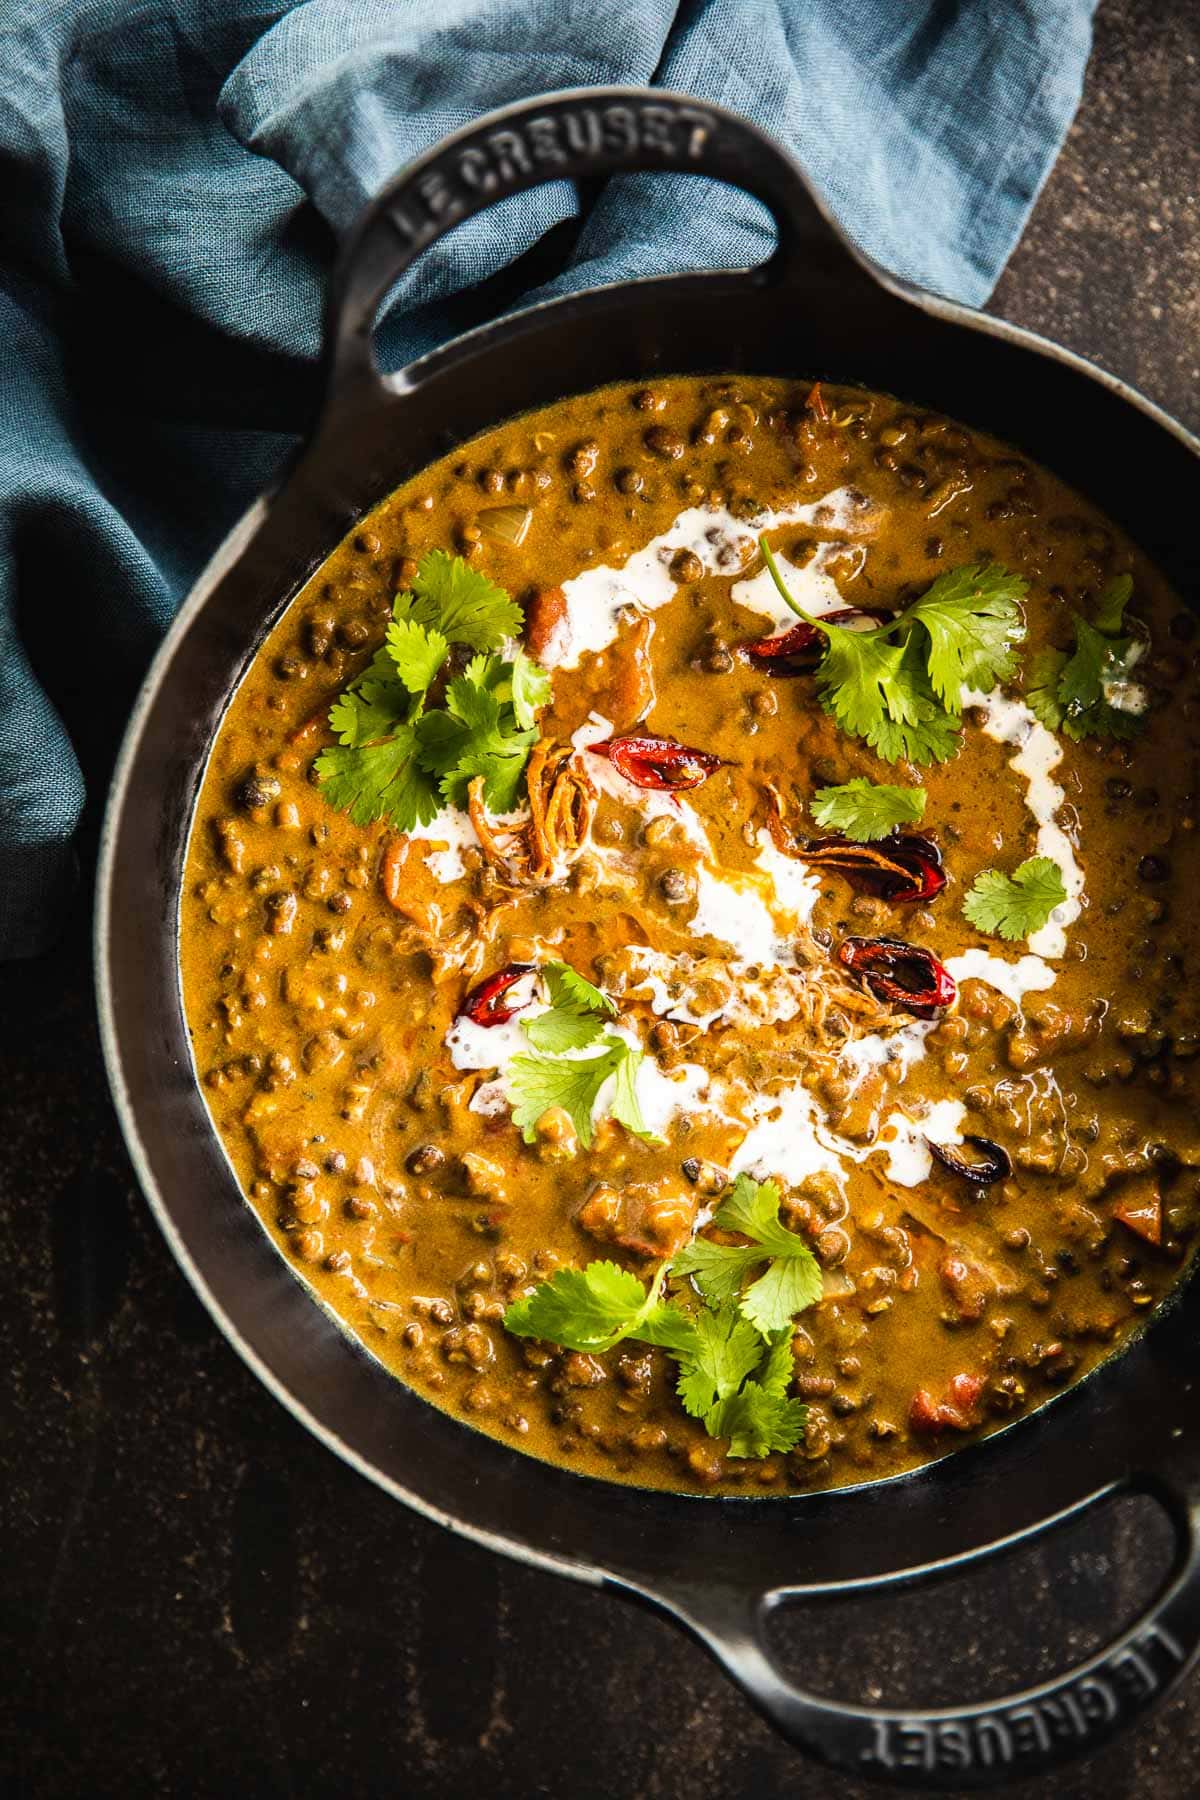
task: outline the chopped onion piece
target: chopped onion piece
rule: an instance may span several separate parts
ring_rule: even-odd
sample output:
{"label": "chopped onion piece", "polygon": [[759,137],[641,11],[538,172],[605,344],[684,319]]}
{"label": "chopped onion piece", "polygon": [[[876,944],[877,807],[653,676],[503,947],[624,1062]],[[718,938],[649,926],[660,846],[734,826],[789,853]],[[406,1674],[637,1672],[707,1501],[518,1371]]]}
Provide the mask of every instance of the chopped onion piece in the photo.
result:
{"label": "chopped onion piece", "polygon": [[478,515],[479,528],[484,535],[515,547],[521,546],[528,532],[532,517],[532,507],[513,504],[483,510]]}

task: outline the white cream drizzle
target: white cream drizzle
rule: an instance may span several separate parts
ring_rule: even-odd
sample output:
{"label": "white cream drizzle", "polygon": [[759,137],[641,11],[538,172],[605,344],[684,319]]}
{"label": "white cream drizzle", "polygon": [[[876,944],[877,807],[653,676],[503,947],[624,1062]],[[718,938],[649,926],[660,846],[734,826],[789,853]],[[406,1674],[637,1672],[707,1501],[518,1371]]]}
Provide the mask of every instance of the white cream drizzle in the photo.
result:
{"label": "white cream drizzle", "polygon": [[760,828],[756,837],[756,871],[717,873],[711,865],[697,867],[697,904],[687,926],[693,936],[714,938],[734,951],[732,969],[739,973],[747,966],[782,968],[794,965],[794,954],[786,935],[811,917],[819,892],[819,877],[798,861],[778,851],[767,832]]}
{"label": "white cream drizzle", "polygon": [[[745,968],[728,963],[717,963],[717,974],[708,960],[677,956],[633,945],[626,950],[635,988],[648,990],[651,1010],[657,1015],[706,1030],[717,1022],[752,1029],[770,1023],[787,1022],[799,1011],[801,994],[812,977],[798,970],[775,968],[752,974]],[[715,1004],[703,1005],[704,990],[718,987],[720,995]]]}
{"label": "white cream drizzle", "polygon": [[1131,672],[1144,655],[1147,647],[1143,640],[1133,639],[1123,661],[1121,673],[1102,681],[1101,687],[1104,700],[1116,710],[1139,716],[1145,712],[1149,704],[1149,693],[1145,686],[1130,679]]}
{"label": "white cream drizzle", "polygon": [[[736,575],[751,558],[758,534],[782,525],[804,524],[833,536],[872,532],[879,512],[853,490],[840,487],[818,500],[763,512],[750,521],[740,520],[724,508],[689,508],[679,514],[666,531],[632,554],[620,568],[600,564],[563,583],[565,610],[540,658],[547,667],[575,668],[584,654],[605,649],[619,636],[619,611],[630,604],[645,613],[656,610],[673,599],[678,587],[670,572],[671,559],[680,551],[691,551],[709,574]],[[738,602],[779,618],[792,616],[772,586],[770,598],[762,589],[763,606],[749,599]],[[824,577],[836,598],[820,610],[842,603],[830,578]],[[823,572],[818,567],[811,578],[814,582]],[[801,582],[810,578],[798,571]]]}
{"label": "white cream drizzle", "polygon": [[[708,1070],[697,1064],[684,1063],[667,1072],[661,1071],[652,1056],[646,1056],[638,1068],[635,1077],[635,1087],[640,1108],[648,1130],[658,1136],[665,1136],[672,1121],[681,1114],[692,1116],[705,1109],[705,1102],[711,1099],[712,1076]],[[598,1120],[608,1112],[616,1077],[603,1084],[597,1097],[593,1118]]]}
{"label": "white cream drizzle", "polygon": [[1065,802],[1065,790],[1050,778],[1065,754],[1061,743],[1036,717],[1024,701],[1005,696],[999,688],[988,694],[964,687],[961,703],[983,712],[982,729],[993,740],[1016,747],[1017,754],[1009,759],[1011,768],[1026,781],[1026,804],[1038,826],[1036,854],[1050,858],[1059,866],[1068,898],[1051,915],[1048,923],[1028,939],[1029,948],[1035,957],[1058,959],[1066,953],[1066,929],[1080,914],[1085,881],[1070,839],[1058,821],[1058,814]]}
{"label": "white cream drizzle", "polygon": [[899,1185],[913,1187],[929,1179],[933,1159],[927,1143],[952,1144],[961,1142],[965,1106],[954,1098],[935,1101],[916,1117],[897,1109],[889,1113],[875,1142],[859,1148],[825,1126],[812,1094],[799,1081],[774,1095],[752,1096],[750,1103],[752,1123],[730,1164],[731,1174],[748,1173],[760,1179],[772,1174],[781,1174],[791,1186],[816,1173],[830,1173],[842,1184],[848,1163],[862,1163],[878,1154],[886,1158],[886,1175]]}
{"label": "white cream drizzle", "polygon": [[753,1122],[729,1164],[731,1174],[748,1173],[760,1179],[772,1174],[784,1174],[791,1185],[812,1174],[826,1172],[842,1180],[845,1172],[842,1157],[847,1152],[857,1160],[857,1153],[828,1131],[821,1120],[812,1094],[799,1082],[774,1095],[753,1095],[749,1104]]}
{"label": "white cream drizzle", "polygon": [[425,864],[438,882],[444,884],[462,877],[466,873],[462,850],[478,846],[479,840],[468,813],[447,805],[430,824],[419,824],[406,834],[409,839],[428,843],[430,847],[425,853]]}
{"label": "white cream drizzle", "polygon": [[820,877],[801,861],[779,851],[766,830],[760,828],[757,837],[756,865],[767,877],[772,887],[776,909],[794,921],[807,923],[810,919],[820,892]]}
{"label": "white cream drizzle", "polygon": [[[468,812],[447,804],[429,824],[419,824],[405,834],[406,838],[430,845],[425,855],[425,865],[441,885],[464,877],[466,869],[462,854],[464,850],[480,847],[479,839]],[[495,822],[502,827],[514,827],[523,824],[530,817],[527,810],[521,809],[512,813],[495,815]]]}
{"label": "white cream drizzle", "polygon": [[871,1153],[883,1152],[887,1159],[887,1175],[899,1185],[913,1188],[928,1179],[932,1169],[932,1157],[927,1141],[943,1144],[956,1144],[962,1141],[961,1125],[965,1116],[965,1108],[961,1101],[945,1099],[934,1102],[925,1114],[915,1119],[900,1111],[893,1111],[885,1121],[881,1137],[871,1149]]}
{"label": "white cream drizzle", "polygon": [[454,1068],[465,1071],[506,1071],[514,1055],[530,1052],[531,1047],[521,1028],[523,1020],[529,1020],[548,1010],[545,1002],[535,1000],[517,1015],[501,1024],[483,1026],[461,1014],[456,1017],[445,1039]]}
{"label": "white cream drizzle", "polygon": [[736,962],[774,966],[788,957],[787,947],[781,942],[776,922],[756,885],[747,878],[731,874],[721,878],[703,865],[696,870],[697,902],[687,928],[693,936],[710,937],[729,946]]}
{"label": "white cream drizzle", "polygon": [[871,1070],[891,1065],[898,1069],[900,1079],[905,1079],[913,1065],[924,1058],[926,1051],[926,1039],[940,1021],[933,1020],[911,1020],[889,1035],[873,1033],[851,1041],[844,1046],[839,1060],[842,1068],[856,1076],[856,1084]]}
{"label": "white cream drizzle", "polygon": [[[796,601],[815,618],[842,609],[846,604],[834,580],[825,570],[830,558],[844,553],[844,544],[835,542],[820,545],[810,560],[800,567],[781,554],[776,553],[776,562],[785,584]],[[783,600],[769,570],[765,567],[753,576],[734,583],[731,589],[731,599],[739,606],[770,618],[782,634],[799,623],[797,615]]]}
{"label": "white cream drizzle", "polygon": [[947,959],[945,966],[956,981],[981,980],[1020,1006],[1027,992],[1047,990],[1055,984],[1056,972],[1040,957],[1032,954],[1023,956],[1014,962],[991,954],[976,946],[957,956]]}

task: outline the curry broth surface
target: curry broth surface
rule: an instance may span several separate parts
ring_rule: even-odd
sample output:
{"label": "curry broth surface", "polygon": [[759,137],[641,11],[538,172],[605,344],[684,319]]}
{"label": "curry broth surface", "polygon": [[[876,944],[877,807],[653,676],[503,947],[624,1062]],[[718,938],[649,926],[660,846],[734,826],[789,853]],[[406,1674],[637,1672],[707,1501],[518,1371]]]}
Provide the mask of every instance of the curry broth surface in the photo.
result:
{"label": "curry broth surface", "polygon": [[[449,456],[382,502],[297,596],[251,666],[220,729],[197,807],[180,916],[184,990],[199,1080],[239,1181],[278,1246],[377,1357],[430,1400],[516,1447],[587,1473],[654,1486],[770,1494],[884,1477],[945,1452],[1039,1404],[1113,1352],[1179,1277],[1197,1212],[1197,1019],[1183,901],[1200,880],[1192,816],[1198,699],[1190,617],[1130,541],[1050,475],[986,436],[871,393],[826,389],[827,419],[805,406],[807,387],[771,379],[675,379],[604,389],[508,423]],[[436,880],[436,831],[403,847],[384,823],[362,830],[326,803],[311,774],[330,703],[381,642],[392,598],[429,548],[457,550],[523,602],[537,630],[541,594],[599,564],[619,568],[688,508],[716,505],[741,518],[832,495],[843,498],[809,523],[771,530],[772,545],[799,568],[815,556],[850,606],[891,609],[955,565],[996,559],[1029,581],[1024,666],[1114,574],[1133,572],[1132,612],[1148,629],[1145,729],[1133,744],[1063,741],[1058,821],[1073,841],[1086,889],[1051,986],[1016,1002],[970,978],[904,1075],[888,1064],[852,1084],[787,1023],[702,1029],[653,1014],[628,964],[630,944],[708,957],[718,990],[730,943],[690,933],[697,855],[685,832],[645,817],[642,796],[601,794],[593,844],[562,882],[512,895],[470,847],[459,879]],[[511,1338],[500,1323],[505,1306],[559,1266],[614,1255],[642,1275],[690,1234],[713,1201],[682,1165],[727,1167],[740,1134],[698,1105],[678,1114],[659,1148],[603,1124],[589,1153],[549,1136],[527,1146],[508,1118],[469,1107],[486,1074],[454,1068],[445,1041],[467,987],[530,952],[567,961],[614,993],[664,1075],[686,1063],[752,1089],[805,1082],[827,1126],[868,1151],[887,1116],[954,1099],[966,1105],[964,1129],[1005,1144],[1013,1175],[980,1193],[937,1164],[913,1187],[892,1179],[880,1154],[849,1163],[842,1184],[774,1165],[786,1193],[784,1219],[811,1241],[826,1271],[826,1298],[796,1321],[794,1391],[808,1402],[806,1433],[792,1453],[737,1462],[679,1407],[663,1354],[632,1343],[595,1358]],[[950,959],[972,948],[1013,963],[1027,948],[978,935],[961,906],[977,873],[1034,855],[1037,828],[1011,756],[968,712],[962,752],[944,767],[887,766],[822,712],[810,677],[772,678],[735,652],[776,625],[732,601],[730,588],[762,566],[757,557],[717,575],[677,557],[675,598],[645,618],[631,608],[613,645],[558,673],[543,730],[565,741],[595,712],[620,733],[637,725],[720,755],[724,766],[685,798],[730,878],[755,882],[766,784],[794,798],[793,824],[817,836],[801,809],[814,788],[859,776],[925,785],[923,831],[940,843],[950,882],[928,908],[890,906],[824,874],[811,923],[819,941],[896,934]],[[921,1424],[914,1395],[940,1403],[962,1373],[983,1381],[978,1406],[962,1424]],[[488,509],[522,503],[533,520],[519,548],[487,535]],[[380,886],[388,849],[404,858],[399,911]],[[1135,1225],[1160,1217],[1160,1245]]]}

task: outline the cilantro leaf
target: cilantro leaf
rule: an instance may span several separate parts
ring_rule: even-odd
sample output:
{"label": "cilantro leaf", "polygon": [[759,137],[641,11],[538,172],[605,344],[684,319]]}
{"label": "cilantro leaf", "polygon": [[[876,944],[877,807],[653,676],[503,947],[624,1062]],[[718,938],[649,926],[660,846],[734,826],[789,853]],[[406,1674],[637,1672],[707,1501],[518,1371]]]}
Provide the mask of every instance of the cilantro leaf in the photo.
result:
{"label": "cilantro leaf", "polygon": [[439,631],[428,628],[411,619],[402,618],[389,625],[386,635],[386,651],[395,673],[406,690],[415,696],[425,693],[434,681],[449,651],[449,642]]}
{"label": "cilantro leaf", "polygon": [[[885,762],[905,760],[920,765],[951,760],[960,746],[960,718],[946,712],[936,698],[925,673],[919,649],[910,641],[909,645],[892,647],[891,657],[864,660],[840,642],[816,672],[823,707],[847,732],[863,738]],[[867,633],[844,630],[845,640],[866,639]],[[846,673],[847,685],[839,688],[836,681]]]}
{"label": "cilantro leaf", "polygon": [[462,678],[474,686],[495,691],[501,700],[505,697],[505,685],[508,681],[512,665],[506,663],[497,655],[480,653],[472,657],[463,672]]}
{"label": "cilantro leaf", "polygon": [[612,1000],[569,965],[559,961],[550,961],[542,966],[541,973],[549,994],[550,1010],[523,1022],[523,1031],[536,1049],[552,1054],[585,1047],[597,1041],[604,1033],[604,1019],[616,1014],[617,1008]]}
{"label": "cilantro leaf", "polygon": [[[593,1115],[600,1092],[610,1075],[615,1078],[608,1111],[626,1129],[650,1142],[662,1141],[646,1125],[636,1093],[636,1074],[644,1055],[625,1040],[606,1031],[597,1038],[589,1036],[576,1044],[564,1043],[563,1049],[596,1046],[597,1054],[585,1057],[545,1052],[513,1057],[509,1070],[508,1083],[513,1122],[521,1129],[526,1142],[534,1142],[536,1121],[550,1107],[561,1107],[572,1119],[581,1147],[589,1149],[593,1140]],[[537,1032],[537,1026],[550,1015],[541,1015],[525,1024],[526,1035],[545,1042],[547,1031]],[[572,1028],[561,1023],[549,1033],[551,1042],[570,1034]]]}
{"label": "cilantro leaf", "polygon": [[501,703],[492,687],[463,675],[450,682],[446,690],[445,705],[447,713],[457,720],[468,736],[481,736],[501,729]]}
{"label": "cilantro leaf", "polygon": [[609,1109],[611,1116],[633,1134],[650,1143],[663,1143],[663,1138],[649,1128],[643,1115],[636,1087],[636,1075],[644,1060],[644,1052],[626,1045],[627,1053],[616,1065],[614,1086]]}
{"label": "cilantro leaf", "polygon": [[1103,591],[1097,604],[1094,621],[1097,630],[1108,637],[1116,636],[1122,628],[1125,609],[1133,593],[1133,577],[1127,573],[1113,579]]}
{"label": "cilantro leaf", "polygon": [[867,742],[882,760],[890,762],[907,761],[919,766],[950,761],[957,753],[961,744],[961,722],[958,716],[948,713],[937,703],[925,675],[913,669],[911,665],[905,669],[905,679],[909,686],[916,717],[914,721],[901,723],[883,714],[867,735]]}
{"label": "cilantro leaf", "polygon": [[701,1310],[692,1321],[692,1339],[683,1348],[677,1392],[687,1412],[694,1417],[704,1418],[717,1403],[735,1392],[745,1378],[756,1370],[762,1358],[763,1342],[756,1328],[742,1317],[733,1305],[716,1310]]}
{"label": "cilantro leaf", "polygon": [[765,1254],[756,1246],[726,1246],[698,1237],[676,1253],[671,1266],[672,1275],[679,1277],[690,1276],[709,1305],[718,1309],[737,1302],[744,1277],[749,1270],[762,1264]]}
{"label": "cilantro leaf", "polygon": [[919,624],[929,637],[928,673],[933,691],[949,713],[960,713],[962,686],[987,692],[1016,672],[1016,645],[1025,635],[1020,603],[1027,591],[1027,583],[998,564],[963,566],[943,573],[914,605],[908,608],[896,625]]}
{"label": "cilantro leaf", "polygon": [[552,1006],[550,1010],[522,1021],[522,1030],[534,1049],[552,1055],[559,1055],[566,1051],[585,1048],[599,1040],[604,1034],[604,1025],[596,1016],[567,1011]]}
{"label": "cilantro leaf", "polygon": [[[408,697],[399,683],[395,683],[396,696],[387,693],[380,699],[370,696],[362,689],[349,689],[334,702],[329,712],[329,722],[343,747],[356,748],[377,742],[393,733],[400,722]],[[385,684],[370,684],[381,687]]]}
{"label": "cilantro leaf", "polygon": [[536,1141],[535,1123],[549,1108],[562,1108],[572,1120],[581,1147],[590,1149],[593,1139],[593,1112],[601,1088],[630,1048],[620,1038],[602,1043],[596,1056],[574,1057],[539,1054],[514,1056],[509,1066],[508,1087],[514,1124],[520,1129],[527,1144]]}
{"label": "cilantro leaf", "polygon": [[334,702],[329,715],[329,723],[344,746],[357,746],[378,741],[391,734],[407,719],[411,706],[410,695],[398,678],[393,664],[385,649],[380,649],[361,676]]}
{"label": "cilantro leaf", "polygon": [[769,1333],[791,1323],[794,1317],[821,1298],[823,1282],[820,1266],[808,1246],[800,1243],[793,1233],[786,1233],[798,1248],[790,1251],[776,1250],[765,1273],[745,1290],[740,1299],[741,1313],[763,1332]]}
{"label": "cilantro leaf", "polygon": [[767,1356],[757,1372],[756,1379],[766,1392],[785,1399],[795,1371],[795,1362],[792,1351],[792,1332],[790,1328],[774,1333]]}
{"label": "cilantro leaf", "polygon": [[505,737],[498,736],[484,743],[472,745],[465,750],[453,772],[445,777],[440,785],[440,791],[450,803],[465,810],[467,804],[469,783],[477,776],[484,776],[484,799],[492,813],[507,814],[516,809],[529,753],[537,739],[536,731]]}
{"label": "cilantro leaf", "polygon": [[470,728],[459,718],[446,711],[436,710],[423,714],[415,723],[414,730],[418,760],[427,773],[440,777],[453,771],[471,740]]}
{"label": "cilantro leaf", "polygon": [[[665,1349],[676,1359],[681,1361],[695,1354],[696,1336],[696,1320],[671,1301],[660,1301],[644,1314],[635,1333],[639,1341]],[[663,1264],[662,1273],[668,1272]]]}
{"label": "cilantro leaf", "polygon": [[[601,1087],[610,1074],[614,1079],[608,1113],[631,1132],[653,1143],[662,1141],[645,1123],[636,1089],[636,1076],[645,1054],[606,1028],[606,1020],[617,1013],[615,1002],[568,964],[551,960],[541,970],[550,998],[550,1009],[522,1022],[523,1032],[541,1056],[514,1058],[510,1086],[514,1121],[525,1130],[526,1141],[532,1141],[525,1116],[531,1108],[539,1108],[528,1121],[531,1126],[547,1105],[562,1105],[571,1114],[583,1147],[590,1147],[593,1110]],[[564,1053],[594,1047],[601,1053],[597,1057],[570,1058]],[[559,1097],[544,1101],[544,1095],[553,1088]],[[556,1077],[549,1064],[561,1071]]]}
{"label": "cilantro leaf", "polygon": [[739,1231],[757,1242],[760,1262],[764,1254],[773,1259],[769,1268],[741,1297],[742,1312],[766,1334],[790,1325],[795,1315],[820,1299],[824,1283],[820,1267],[810,1248],[779,1220],[780,1191],[775,1181],[759,1183],[741,1174],[713,1218],[723,1230]]}
{"label": "cilantro leaf", "polygon": [[[736,1231],[751,1239],[749,1245],[725,1245],[698,1238],[678,1252],[671,1265],[672,1275],[692,1277],[709,1306],[720,1307],[736,1300],[744,1317],[766,1334],[790,1325],[795,1315],[819,1300],[823,1288],[821,1269],[808,1245],[779,1221],[780,1190],[774,1181],[759,1183],[742,1174],[714,1214],[713,1223],[724,1231]],[[767,1270],[742,1291],[744,1276],[767,1261]]]}
{"label": "cilantro leaf", "polygon": [[[334,702],[329,716],[342,753],[325,752],[316,762],[317,775],[328,799],[363,825],[383,816],[402,832],[433,820],[443,802],[465,810],[471,781],[482,776],[484,801],[494,813],[508,813],[517,807],[529,755],[537,739],[536,710],[550,698],[550,677],[520,649],[511,661],[493,653],[521,628],[522,609],[484,575],[440,550],[421,559],[411,590],[397,597],[385,642],[363,674]],[[453,642],[476,650],[463,673],[447,684],[443,707],[425,711],[428,694],[446,663]]]}
{"label": "cilantro leaf", "polygon": [[538,737],[536,731],[518,731],[493,690],[463,675],[448,684],[445,700],[446,711],[428,713],[416,723],[419,762],[427,771],[441,776],[440,791],[447,801],[464,809],[466,805],[468,784],[477,774],[485,777],[484,796],[493,812],[512,811],[530,750]]}
{"label": "cilantro leaf", "polygon": [[1094,734],[1124,739],[1135,736],[1142,722],[1140,715],[1113,706],[1108,699],[1109,685],[1125,680],[1135,658],[1135,639],[1109,637],[1078,617],[1075,621],[1076,649],[1063,668],[1058,685],[1058,698],[1063,709],[1062,730],[1075,741]]}
{"label": "cilantro leaf", "polygon": [[542,972],[547,982],[552,1004],[564,1010],[568,1009],[581,1014],[594,1013],[611,1017],[617,1015],[616,1003],[599,988],[589,981],[570,965],[559,961],[550,961],[543,966]]}
{"label": "cilantro leaf", "polygon": [[773,1452],[785,1452],[794,1448],[804,1431],[806,1409],[802,1400],[785,1398],[770,1392],[755,1380],[747,1380],[740,1391],[719,1402],[704,1420],[710,1436],[728,1439],[730,1456],[734,1458],[761,1458]]}
{"label": "cilantro leaf", "polygon": [[925,812],[926,798],[925,789],[878,784],[857,776],[841,786],[824,787],[814,793],[811,804],[812,815],[820,826],[837,831],[853,841],[865,843],[884,838],[901,825],[919,821]]}
{"label": "cilantro leaf", "polygon": [[496,650],[519,633],[523,622],[523,611],[511,597],[481,572],[470,567],[461,557],[452,557],[443,550],[430,550],[421,559],[410,591],[397,597],[394,609],[395,621],[409,620],[438,632],[450,642],[465,644],[478,651]]}
{"label": "cilantro leaf", "polygon": [[1143,722],[1140,713],[1113,703],[1113,692],[1126,682],[1143,649],[1137,638],[1118,636],[1133,589],[1132,578],[1126,574],[1111,581],[1098,599],[1092,622],[1073,614],[1074,651],[1051,649],[1040,653],[1032,665],[1026,699],[1038,720],[1050,730],[1060,730],[1076,742],[1093,735],[1127,740],[1137,734]]}
{"label": "cilantro leaf", "polygon": [[517,724],[522,729],[529,730],[536,724],[537,711],[549,703],[551,692],[551,679],[549,673],[520,648],[511,667],[511,701]]}
{"label": "cilantro leaf", "polygon": [[964,900],[963,911],[968,920],[982,932],[1011,940],[1029,937],[1046,924],[1054,910],[1068,898],[1059,865],[1049,858],[1041,856],[1024,861],[1009,878],[993,868],[979,874]]}
{"label": "cilantro leaf", "polygon": [[[542,1056],[513,1058],[509,1087],[515,1123],[524,1129],[526,1143],[532,1142],[530,1129],[549,1105],[561,1105],[571,1116],[583,1148],[592,1142],[592,1117],[601,1088],[612,1074],[613,1086],[608,1111],[618,1124],[649,1143],[663,1143],[645,1122],[637,1093],[637,1073],[642,1065],[642,1051],[606,1029],[606,1021],[618,1011],[611,999],[567,963],[543,963],[542,976],[552,1001],[548,1011],[521,1022],[526,1037]],[[598,1057],[567,1057],[567,1051],[594,1048]]]}
{"label": "cilantro leaf", "polygon": [[851,632],[840,626],[830,628],[827,651],[816,675],[823,701],[846,731],[867,739],[881,717],[903,724],[917,724],[919,717],[916,693],[901,671],[905,658],[905,645],[888,643],[873,632]]}
{"label": "cilantro leaf", "polygon": [[662,1309],[659,1297],[665,1270],[661,1267],[648,1292],[638,1277],[610,1261],[595,1261],[583,1269],[562,1269],[524,1298],[509,1305],[504,1316],[505,1328],[515,1335],[540,1338],[577,1351],[593,1353],[611,1348],[624,1337],[637,1334],[645,1319]]}
{"label": "cilantro leaf", "polygon": [[1059,683],[1068,660],[1068,653],[1057,649],[1048,649],[1039,653],[1031,667],[1032,686],[1026,690],[1026,700],[1036,718],[1051,731],[1058,731],[1063,724],[1064,710],[1058,696]]}
{"label": "cilantro leaf", "polygon": [[387,816],[399,831],[411,831],[421,824],[431,823],[440,809],[435,787],[413,758],[415,739],[412,727],[404,726],[392,738],[375,745],[328,748],[317,757],[315,766],[323,789],[332,806],[347,812],[355,823],[364,827]]}

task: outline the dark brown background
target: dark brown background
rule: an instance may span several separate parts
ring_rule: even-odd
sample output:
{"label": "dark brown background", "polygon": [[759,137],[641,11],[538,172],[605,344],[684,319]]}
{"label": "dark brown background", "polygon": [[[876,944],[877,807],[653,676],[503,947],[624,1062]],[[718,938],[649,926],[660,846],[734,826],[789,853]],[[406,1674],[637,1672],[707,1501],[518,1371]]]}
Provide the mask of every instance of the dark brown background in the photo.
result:
{"label": "dark brown background", "polygon": [[[491,1558],[407,1514],[316,1446],[249,1375],[185,1286],[136,1193],[107,1099],[95,1044],[83,903],[68,945],[39,964],[0,970],[0,1520],[0,1785],[30,1796],[403,1796],[434,1800],[458,1790],[496,1800],[645,1800],[722,1793],[764,1799],[866,1793],[805,1764],[772,1736],[692,1645],[667,1624],[598,1594]],[[1193,0],[1110,0],[1102,6],[1084,103],[1066,149],[993,302],[996,311],[1051,335],[1116,371],[1200,429],[1200,9]],[[1145,1594],[1164,1560],[1164,1531],[1148,1504],[1114,1512],[1038,1551],[937,1594],[793,1614],[786,1636],[796,1673],[829,1692],[925,1702],[980,1698],[1079,1655]],[[1200,1791],[1200,1686],[1195,1676],[1168,1708],[1091,1765],[1017,1791],[1062,1800],[1175,1797]]]}

